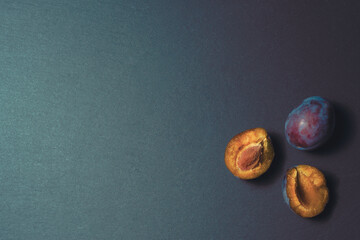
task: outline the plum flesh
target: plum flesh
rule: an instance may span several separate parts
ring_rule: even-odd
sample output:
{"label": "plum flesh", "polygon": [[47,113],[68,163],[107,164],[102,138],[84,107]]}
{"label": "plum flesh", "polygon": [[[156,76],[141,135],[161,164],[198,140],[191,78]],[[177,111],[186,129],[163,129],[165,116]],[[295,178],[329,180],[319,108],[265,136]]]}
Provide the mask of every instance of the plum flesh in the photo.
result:
{"label": "plum flesh", "polygon": [[287,170],[286,174],[282,182],[282,190],[284,199],[286,203],[290,208],[293,211],[300,216],[305,218],[314,217],[320,214],[324,210],[327,203],[329,199],[329,192],[324,174],[318,169],[312,166],[306,165],[297,165]]}
{"label": "plum flesh", "polygon": [[229,142],[226,148],[225,153],[225,163],[227,167],[233,175],[241,179],[247,180],[256,178],[260,176],[266,172],[269,168],[273,160],[275,154],[270,138],[268,134],[264,128],[253,128],[240,133],[233,137]]}
{"label": "plum flesh", "polygon": [[289,114],[285,124],[285,132],[286,138],[290,145],[300,150],[311,150],[317,148],[327,141],[333,132],[335,124],[335,117],[333,108],[330,102],[319,96],[314,96],[306,99],[296,108]]}

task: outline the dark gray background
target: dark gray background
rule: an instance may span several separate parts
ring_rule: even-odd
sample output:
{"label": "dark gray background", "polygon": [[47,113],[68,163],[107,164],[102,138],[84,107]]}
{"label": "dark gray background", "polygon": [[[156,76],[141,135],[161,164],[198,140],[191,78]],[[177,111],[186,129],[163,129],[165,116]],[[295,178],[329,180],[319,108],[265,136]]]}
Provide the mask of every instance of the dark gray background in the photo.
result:
{"label": "dark gray background", "polygon": [[[360,37],[360,5],[358,1],[215,1],[110,1],[54,1],[2,0],[0,6],[0,239],[87,239],[360,239],[359,217],[360,145],[358,121],[359,117]],[[320,95],[330,100],[335,106],[337,117],[336,131],[330,142],[320,149],[312,152],[304,152],[293,149],[285,141],[283,130],[287,114],[305,98],[314,95]],[[314,219],[302,219],[290,211],[282,200],[281,181],[286,169],[296,164],[310,164],[319,168],[327,175],[331,198],[325,212]],[[256,181],[242,181],[232,176],[225,166],[223,157],[227,142],[240,131],[260,126],[266,128],[273,139],[276,157],[269,171]]]}

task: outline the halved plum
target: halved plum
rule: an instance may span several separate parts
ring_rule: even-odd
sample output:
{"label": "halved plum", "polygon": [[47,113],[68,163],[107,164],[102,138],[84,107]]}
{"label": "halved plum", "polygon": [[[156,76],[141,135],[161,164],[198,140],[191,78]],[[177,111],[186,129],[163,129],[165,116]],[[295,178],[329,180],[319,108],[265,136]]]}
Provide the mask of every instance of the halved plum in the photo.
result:
{"label": "halved plum", "polygon": [[253,128],[245,131],[233,137],[229,142],[226,148],[225,155],[225,163],[227,167],[232,173],[235,176],[245,180],[249,179],[253,179],[258,177],[267,171],[271,164],[274,157],[274,152],[272,144],[269,136],[264,128]]}
{"label": "halved plum", "polygon": [[316,168],[312,166],[306,165],[298,165],[288,170],[283,180],[282,188],[283,194],[284,199],[287,204],[294,212],[302,217],[306,218],[310,218],[315,216],[321,213],[324,209],[328,201],[329,197],[329,192],[326,184],[326,180],[322,172]]}

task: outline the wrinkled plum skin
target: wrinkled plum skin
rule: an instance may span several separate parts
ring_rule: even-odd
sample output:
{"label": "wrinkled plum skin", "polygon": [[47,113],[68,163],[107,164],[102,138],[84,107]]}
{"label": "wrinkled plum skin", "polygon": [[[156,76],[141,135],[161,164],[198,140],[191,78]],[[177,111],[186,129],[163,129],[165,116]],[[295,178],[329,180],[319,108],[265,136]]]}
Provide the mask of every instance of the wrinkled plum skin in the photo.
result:
{"label": "wrinkled plum skin", "polygon": [[333,132],[335,124],[335,120],[334,111],[330,103],[326,100],[317,96],[313,96],[315,97],[310,97],[304,100],[301,105],[294,109],[289,115],[286,121],[285,126],[285,132],[286,138],[290,145],[300,150],[310,150],[318,147],[328,140]]}

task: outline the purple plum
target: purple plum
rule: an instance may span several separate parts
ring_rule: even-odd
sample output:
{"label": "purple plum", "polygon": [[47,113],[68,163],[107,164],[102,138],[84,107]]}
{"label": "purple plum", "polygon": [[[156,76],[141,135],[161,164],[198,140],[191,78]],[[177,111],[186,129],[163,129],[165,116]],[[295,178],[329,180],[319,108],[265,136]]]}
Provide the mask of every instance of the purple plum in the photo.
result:
{"label": "purple plum", "polygon": [[289,114],[285,124],[285,132],[286,138],[290,145],[300,150],[311,150],[317,148],[327,141],[333,132],[335,124],[335,114],[332,106],[328,101],[321,97],[317,96],[313,96],[305,99],[302,103]]}

